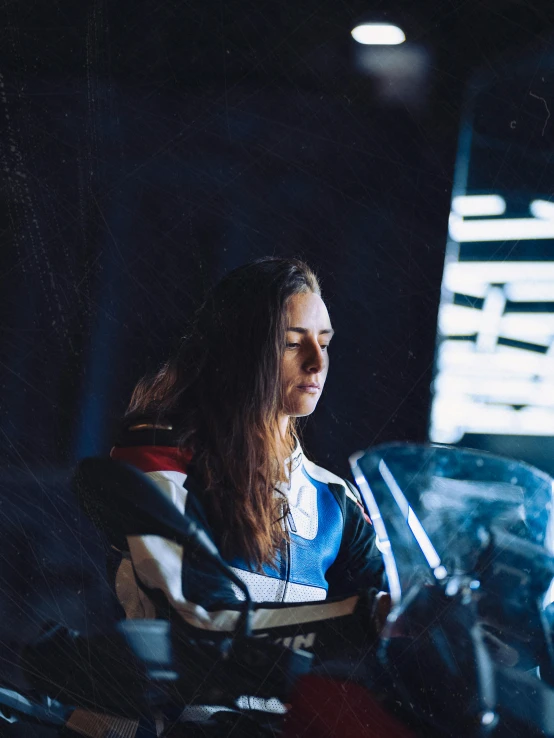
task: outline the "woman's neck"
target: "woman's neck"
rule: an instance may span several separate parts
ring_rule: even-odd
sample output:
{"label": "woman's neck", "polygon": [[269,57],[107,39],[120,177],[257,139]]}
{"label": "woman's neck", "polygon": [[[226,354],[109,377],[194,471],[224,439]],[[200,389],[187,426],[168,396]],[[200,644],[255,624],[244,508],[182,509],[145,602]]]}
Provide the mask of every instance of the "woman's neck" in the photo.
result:
{"label": "woman's neck", "polygon": [[[289,425],[289,416],[285,415],[281,415],[279,419],[277,428],[276,433],[276,443],[277,449],[281,452],[279,455],[282,456],[288,455],[287,441],[287,433]],[[286,450],[287,453],[281,453]]]}

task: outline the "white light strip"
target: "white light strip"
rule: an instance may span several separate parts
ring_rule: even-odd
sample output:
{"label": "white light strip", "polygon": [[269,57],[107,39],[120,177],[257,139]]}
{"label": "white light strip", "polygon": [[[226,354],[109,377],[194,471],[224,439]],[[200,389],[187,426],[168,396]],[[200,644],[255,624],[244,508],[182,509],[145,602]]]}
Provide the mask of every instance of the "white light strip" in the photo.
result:
{"label": "white light strip", "polygon": [[554,281],[543,279],[540,281],[524,281],[511,283],[504,286],[504,291],[507,299],[513,302],[554,302]]}
{"label": "white light strip", "polygon": [[506,406],[480,403],[469,397],[454,398],[435,395],[432,413],[432,422],[430,435],[433,442],[444,443],[454,443],[461,440],[465,433],[523,436],[552,436],[554,425],[554,411],[546,408],[536,408],[530,407],[519,410]]}
{"label": "white light strip", "polygon": [[[505,339],[533,343],[539,346],[549,346],[554,335],[554,313],[506,313],[498,320],[496,335]],[[449,336],[465,336],[478,334],[484,326],[484,315],[482,310],[458,305],[446,304],[441,309],[439,313],[439,327],[441,334]]]}
{"label": "white light strip", "polygon": [[452,292],[479,297],[485,296],[490,284],[502,284],[526,282],[530,284],[536,282],[544,284],[549,282],[554,284],[554,261],[525,261],[517,262],[495,261],[474,261],[472,262],[451,262],[446,264],[443,279],[443,285]]}
{"label": "white light strip", "polygon": [[476,352],[475,342],[469,341],[459,341],[446,339],[442,341],[439,347],[437,357],[438,378],[444,374],[466,377],[476,377],[486,379],[496,377],[510,377],[514,379],[524,379],[531,383],[538,378],[554,381],[554,356],[520,348],[499,345],[495,346],[494,352],[486,354]]}
{"label": "white light strip", "polygon": [[419,520],[410,506],[405,496],[385,462],[382,458],[379,464],[379,470],[382,476],[404,516],[426,559],[430,567],[434,570],[442,564],[439,556]]}
{"label": "white light strip", "polygon": [[532,215],[536,218],[540,218],[550,220],[554,220],[554,203],[549,201],[541,200],[533,200],[530,205],[530,211]]}
{"label": "white light strip", "polygon": [[554,409],[554,382],[533,382],[533,377],[518,379],[505,378],[500,376],[490,377],[465,376],[452,372],[447,374],[443,373],[437,377],[434,383],[435,391],[449,397],[462,396],[469,396],[484,402],[499,403],[511,405],[532,405],[536,407],[548,407]]}
{"label": "white light strip", "polygon": [[476,338],[476,350],[482,352],[489,352],[493,351],[501,331],[506,300],[502,288],[496,287],[492,287],[488,290],[481,312],[480,310],[481,319]]}
{"label": "white light strip", "polygon": [[533,218],[508,218],[484,220],[464,220],[452,212],[449,221],[449,235],[456,242],[487,242],[554,239],[554,220],[549,220]]}
{"label": "white light strip", "polygon": [[351,32],[352,37],[359,43],[365,45],[397,45],[403,43],[406,39],[405,35],[399,27],[391,24],[383,24],[370,23],[357,26]]}
{"label": "white light strip", "polygon": [[471,196],[458,196],[454,198],[452,202],[452,209],[458,216],[483,216],[487,215],[491,216],[504,214],[506,208],[506,204],[504,199],[498,195],[475,195]]}

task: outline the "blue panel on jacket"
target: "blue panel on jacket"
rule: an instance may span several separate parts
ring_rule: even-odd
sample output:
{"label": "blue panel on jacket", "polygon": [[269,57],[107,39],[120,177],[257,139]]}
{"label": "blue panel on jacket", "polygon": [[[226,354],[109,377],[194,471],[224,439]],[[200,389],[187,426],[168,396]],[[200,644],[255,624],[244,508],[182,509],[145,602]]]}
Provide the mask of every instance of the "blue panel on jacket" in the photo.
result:
{"label": "blue panel on jacket", "polygon": [[292,514],[298,532],[290,531],[290,543],[291,555],[289,580],[296,583],[328,589],[328,585],[325,577],[327,570],[334,562],[338,554],[342,538],[343,528],[343,519],[341,510],[338,502],[327,484],[314,480],[303,468],[303,473],[307,481],[307,486],[314,486],[317,491],[317,531],[313,539],[308,540],[302,536],[302,532],[297,522],[298,518],[302,515],[302,511],[293,509]]}
{"label": "blue panel on jacket", "polygon": [[[286,558],[279,553],[274,567],[263,565],[263,573],[267,576],[299,584],[328,590],[328,584],[325,576],[328,569],[335,561],[341,544],[344,523],[341,509],[338,502],[327,484],[315,480],[302,468],[300,477],[296,477],[295,489],[289,492],[290,511],[287,521],[290,539],[288,563]],[[255,571],[242,560],[237,558],[229,562],[231,566],[244,571]]]}

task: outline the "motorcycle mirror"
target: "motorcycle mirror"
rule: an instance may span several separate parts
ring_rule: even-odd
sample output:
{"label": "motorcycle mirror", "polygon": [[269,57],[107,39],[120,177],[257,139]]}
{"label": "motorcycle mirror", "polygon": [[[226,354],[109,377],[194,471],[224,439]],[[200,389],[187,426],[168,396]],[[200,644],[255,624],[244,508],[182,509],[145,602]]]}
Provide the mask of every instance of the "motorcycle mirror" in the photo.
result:
{"label": "motorcycle mirror", "polygon": [[[74,489],[78,500],[89,517],[111,538],[132,535],[157,535],[171,539],[195,536],[197,527],[183,515],[179,511],[176,507],[146,475],[133,467],[114,460],[103,458],[86,458],[79,462],[73,479]],[[213,555],[218,555],[218,550],[208,538],[208,547]]]}
{"label": "motorcycle mirror", "polygon": [[85,458],[78,463],[73,479],[73,488],[79,502],[93,523],[106,534],[111,543],[121,542],[125,536],[140,535],[156,535],[185,544],[192,544],[219,568],[245,594],[246,610],[243,624],[243,635],[249,635],[249,615],[251,608],[251,597],[245,584],[222,559],[216,547],[204,530],[180,512],[177,508],[145,474],[127,464],[106,458]]}

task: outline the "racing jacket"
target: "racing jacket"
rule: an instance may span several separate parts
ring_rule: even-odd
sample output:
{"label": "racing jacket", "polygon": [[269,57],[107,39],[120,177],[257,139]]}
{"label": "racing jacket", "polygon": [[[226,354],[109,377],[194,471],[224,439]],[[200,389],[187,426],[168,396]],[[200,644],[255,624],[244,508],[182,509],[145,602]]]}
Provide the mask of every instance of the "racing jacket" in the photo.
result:
{"label": "racing jacket", "polygon": [[[284,522],[288,533],[273,566],[265,565],[261,574],[241,560],[235,559],[227,562],[247,585],[253,601],[259,603],[295,603],[343,599],[363,589],[380,587],[383,569],[381,556],[375,544],[374,531],[353,485],[308,460],[298,442],[287,463],[287,483],[282,490],[288,500],[289,512]],[[115,578],[115,590],[128,618],[165,617],[176,612],[192,626],[211,629],[232,627],[228,620],[236,619],[237,605],[244,595],[203,558],[182,550],[181,546],[156,536],[138,536],[128,538],[130,555],[121,557]],[[217,545],[203,502],[203,489],[195,478],[191,455],[177,448],[173,431],[143,423],[124,431],[111,453],[112,458],[133,465],[151,477],[180,510],[204,528]],[[254,614],[254,628],[260,618],[258,607]],[[229,607],[227,618],[223,615],[222,606]]]}

